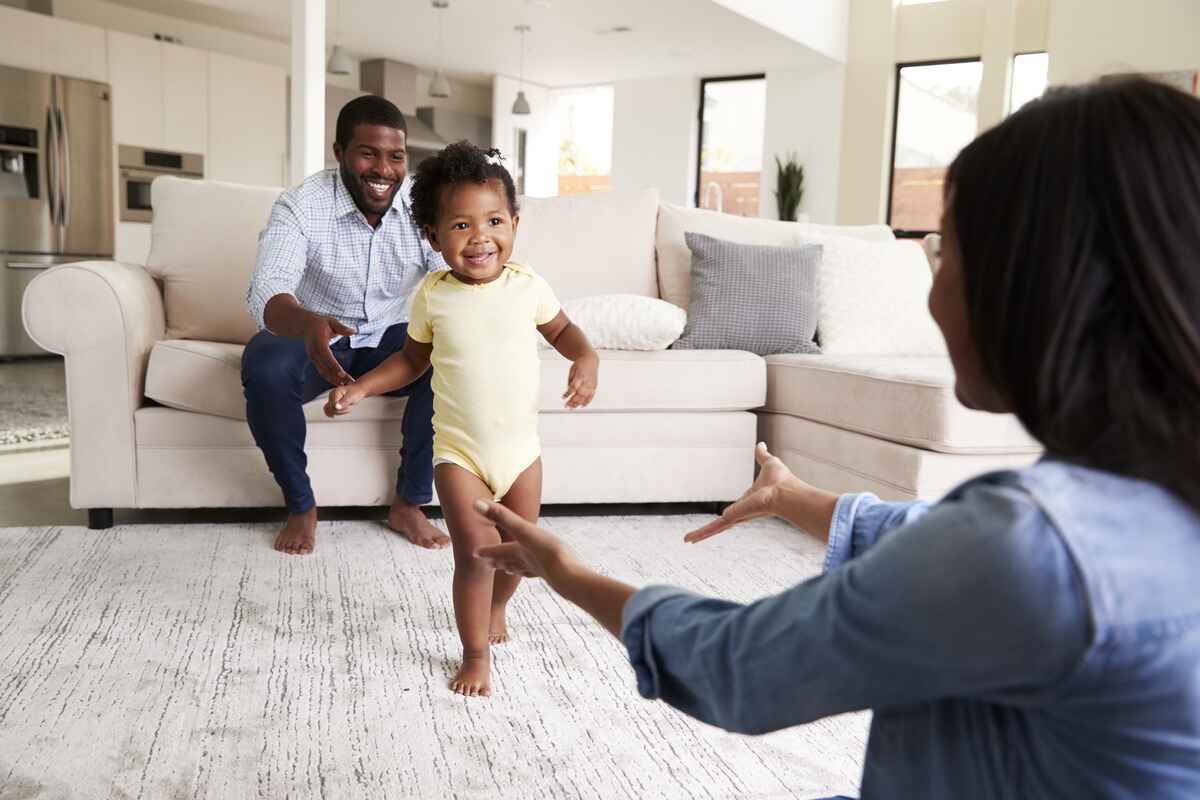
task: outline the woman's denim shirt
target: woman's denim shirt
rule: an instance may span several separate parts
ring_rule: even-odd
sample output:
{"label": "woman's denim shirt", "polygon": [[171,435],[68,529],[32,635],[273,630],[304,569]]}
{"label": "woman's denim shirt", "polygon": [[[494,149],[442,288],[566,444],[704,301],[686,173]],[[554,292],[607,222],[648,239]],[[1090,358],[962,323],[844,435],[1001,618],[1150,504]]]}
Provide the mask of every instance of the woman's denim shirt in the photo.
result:
{"label": "woman's denim shirt", "polygon": [[853,710],[875,709],[861,787],[866,798],[1200,798],[1200,513],[1159,486],[1046,458],[1028,469],[994,473],[969,481],[938,503],[886,503],[869,494],[845,495],[837,502],[823,575],[746,606],[664,587],[649,587],[632,596],[623,610],[623,635],[642,696],[661,699],[703,721],[735,732],[762,733]]}

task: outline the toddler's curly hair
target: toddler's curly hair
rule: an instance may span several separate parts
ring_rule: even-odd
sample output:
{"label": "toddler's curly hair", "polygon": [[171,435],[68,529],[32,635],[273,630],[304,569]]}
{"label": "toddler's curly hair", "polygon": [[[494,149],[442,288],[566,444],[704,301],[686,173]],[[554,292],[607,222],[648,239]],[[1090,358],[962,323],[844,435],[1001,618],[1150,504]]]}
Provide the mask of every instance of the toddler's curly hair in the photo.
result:
{"label": "toddler's curly hair", "polygon": [[421,162],[416,171],[411,192],[412,209],[415,222],[422,231],[427,227],[436,228],[439,215],[443,189],[461,183],[486,183],[491,180],[499,180],[503,185],[511,215],[517,215],[518,206],[515,185],[508,171],[501,163],[500,151],[495,148],[483,149],[464,139],[449,145],[433,156]]}

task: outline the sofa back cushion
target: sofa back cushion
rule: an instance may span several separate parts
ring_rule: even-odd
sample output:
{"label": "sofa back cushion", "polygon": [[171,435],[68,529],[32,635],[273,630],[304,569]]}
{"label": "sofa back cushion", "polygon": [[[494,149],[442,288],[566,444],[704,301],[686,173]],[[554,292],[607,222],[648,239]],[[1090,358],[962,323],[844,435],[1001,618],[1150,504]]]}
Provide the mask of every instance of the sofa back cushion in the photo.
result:
{"label": "sofa back cushion", "polygon": [[927,300],[932,281],[929,263],[920,244],[913,240],[874,242],[840,236],[822,236],[810,232],[799,234],[795,245],[816,244],[824,247],[817,282],[817,342],[825,355],[885,354],[890,355],[946,355],[945,342],[928,309]]}
{"label": "sofa back cushion", "polygon": [[153,223],[151,248],[146,269],[162,283],[168,339],[193,339],[244,344],[258,331],[246,308],[245,297],[255,263],[258,238],[282,189],[160,176],[152,184]]}
{"label": "sofa back cushion", "polygon": [[685,233],[692,232],[738,244],[794,247],[797,236],[806,233],[847,236],[870,241],[893,241],[895,236],[886,225],[831,226],[743,217],[706,210],[662,204],[658,210],[656,245],[659,287],[661,298],[685,309],[689,308],[691,253],[685,241]]}
{"label": "sofa back cushion", "polygon": [[547,280],[561,300],[597,295],[628,294],[658,297],[658,288],[655,267],[655,232],[658,197],[656,190],[618,191],[550,198],[521,197],[520,219],[512,259],[529,265]]}

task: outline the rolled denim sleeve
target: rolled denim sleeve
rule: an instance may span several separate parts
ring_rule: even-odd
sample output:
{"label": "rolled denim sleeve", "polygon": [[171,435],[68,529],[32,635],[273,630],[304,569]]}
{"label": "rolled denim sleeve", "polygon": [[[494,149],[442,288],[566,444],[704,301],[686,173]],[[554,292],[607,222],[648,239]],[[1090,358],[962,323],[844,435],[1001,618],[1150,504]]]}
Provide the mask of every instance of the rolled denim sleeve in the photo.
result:
{"label": "rolled denim sleeve", "polygon": [[[1077,667],[1087,649],[1090,628],[1086,600],[1075,564],[1060,536],[1027,494],[1006,486],[982,486],[926,510],[904,525],[900,507],[863,509],[862,522],[873,517],[877,524],[864,528],[865,551],[837,567],[778,594],[744,605],[656,585],[634,594],[623,609],[622,636],[643,697],[658,698],[700,720],[737,733],[762,733],[849,711],[893,706],[955,696],[1032,692],[1045,689]],[[855,547],[853,525],[844,532]]]}
{"label": "rolled denim sleeve", "polygon": [[887,534],[908,523],[917,520],[927,512],[931,505],[923,501],[901,502],[884,502],[872,493],[842,494],[836,505],[829,533],[824,569],[828,571],[863,553]]}
{"label": "rolled denim sleeve", "polygon": [[307,261],[308,241],[300,211],[289,193],[285,193],[274,204],[267,226],[260,234],[255,267],[246,298],[248,311],[260,329],[265,329],[265,308],[270,299],[279,294],[295,294],[303,276]]}

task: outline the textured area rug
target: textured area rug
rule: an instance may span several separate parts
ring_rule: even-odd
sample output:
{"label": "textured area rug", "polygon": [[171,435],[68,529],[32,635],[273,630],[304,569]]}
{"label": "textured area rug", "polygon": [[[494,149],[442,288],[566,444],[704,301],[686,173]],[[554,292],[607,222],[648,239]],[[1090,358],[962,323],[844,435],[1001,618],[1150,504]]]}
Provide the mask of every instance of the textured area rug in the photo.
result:
{"label": "textured area rug", "polygon": [[60,379],[57,383],[45,379],[50,365],[0,364],[0,447],[10,448],[33,444],[42,445],[57,440],[66,440],[69,435],[66,395]]}
{"label": "textured area rug", "polygon": [[[510,642],[493,650],[493,698],[464,699],[445,688],[459,653],[450,596],[451,554],[417,549],[373,522],[322,523],[314,556],[288,558],[269,549],[273,525],[124,526],[100,533],[80,528],[0,529],[0,798],[547,798],[801,798],[854,793],[860,776],[868,715],[845,715],[758,738],[723,733],[637,695],[623,646],[538,582],[525,581],[510,606]],[[822,549],[782,523],[760,520],[701,545],[682,545],[681,533],[711,518],[696,516],[550,518],[545,522],[602,571],[637,585],[663,582],[744,602],[780,589],[818,572]]]}

